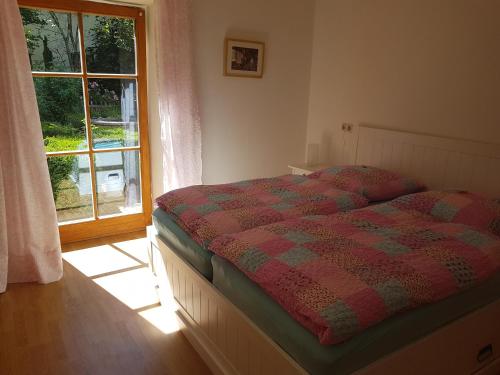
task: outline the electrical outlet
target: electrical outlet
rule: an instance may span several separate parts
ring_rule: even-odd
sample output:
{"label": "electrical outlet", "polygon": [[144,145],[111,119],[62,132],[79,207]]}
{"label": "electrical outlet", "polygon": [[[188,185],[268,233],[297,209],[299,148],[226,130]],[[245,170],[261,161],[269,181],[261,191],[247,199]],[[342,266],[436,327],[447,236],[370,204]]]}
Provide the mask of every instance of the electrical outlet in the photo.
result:
{"label": "electrical outlet", "polygon": [[352,132],[353,128],[353,124],[349,123],[342,123],[341,130],[342,128],[342,131],[348,132]]}

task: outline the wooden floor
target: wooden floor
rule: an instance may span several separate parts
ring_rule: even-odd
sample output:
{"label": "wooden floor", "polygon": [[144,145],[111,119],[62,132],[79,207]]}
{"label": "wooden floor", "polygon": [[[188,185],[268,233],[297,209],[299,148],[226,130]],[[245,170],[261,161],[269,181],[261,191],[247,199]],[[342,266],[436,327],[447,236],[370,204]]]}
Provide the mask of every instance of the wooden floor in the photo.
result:
{"label": "wooden floor", "polygon": [[118,237],[83,242],[65,246],[64,276],[61,281],[48,285],[26,284],[10,284],[6,293],[0,295],[0,374],[202,374],[210,374],[209,370],[178,328],[172,313],[164,311],[160,306],[147,267],[145,232],[140,232]]}

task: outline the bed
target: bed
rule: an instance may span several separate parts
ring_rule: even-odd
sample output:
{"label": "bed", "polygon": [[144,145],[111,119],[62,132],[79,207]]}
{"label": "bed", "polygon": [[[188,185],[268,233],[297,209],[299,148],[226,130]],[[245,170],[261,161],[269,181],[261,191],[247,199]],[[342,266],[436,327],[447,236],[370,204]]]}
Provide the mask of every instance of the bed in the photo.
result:
{"label": "bed", "polygon": [[[498,276],[456,300],[451,299],[427,306],[431,313],[419,312],[422,316],[398,315],[396,323],[386,326],[387,321],[373,327],[344,344],[335,347],[335,353],[319,348],[308,352],[303,347],[314,348],[315,338],[300,326],[293,328],[295,322],[287,313],[233,266],[218,256],[208,256],[214,268],[206,267],[212,273],[210,278],[190,261],[186,262],[178,249],[190,242],[188,236],[179,242],[179,236],[170,236],[150,228],[152,269],[157,276],[160,288],[162,303],[178,305],[178,315],[186,326],[186,335],[216,373],[254,373],[258,374],[287,373],[349,373],[355,370],[371,374],[392,372],[419,373],[434,373],[456,371],[462,373],[498,371],[499,322],[494,317],[500,313]],[[454,157],[461,157],[461,168],[468,165],[473,167],[476,178],[480,177],[481,168],[475,168],[470,159],[481,165],[498,163],[498,146],[479,147],[475,142],[461,142],[370,128],[361,128],[357,145],[358,162],[388,167],[383,161],[391,163],[390,167],[401,172],[418,176],[418,169],[408,154],[395,167],[394,156],[376,158],[377,150],[418,149],[421,156],[422,150],[430,150],[438,161],[433,163],[433,168],[444,167]],[[433,177],[424,181],[434,186],[470,188],[460,172],[459,181],[453,181],[453,174],[445,173],[440,175],[448,180],[439,182],[439,173],[434,172]],[[269,324],[263,318],[269,311],[282,316],[283,327]],[[498,192],[498,186],[488,173],[487,193]],[[393,330],[400,332],[396,340],[387,340]],[[401,142],[411,142],[415,144],[411,147],[401,147]],[[235,291],[243,289],[248,292],[243,294]],[[456,340],[465,335],[468,340]],[[418,331],[407,328],[422,327]],[[262,306],[261,310],[248,307]],[[439,350],[445,344],[447,351]],[[361,347],[363,355],[358,356]]]}

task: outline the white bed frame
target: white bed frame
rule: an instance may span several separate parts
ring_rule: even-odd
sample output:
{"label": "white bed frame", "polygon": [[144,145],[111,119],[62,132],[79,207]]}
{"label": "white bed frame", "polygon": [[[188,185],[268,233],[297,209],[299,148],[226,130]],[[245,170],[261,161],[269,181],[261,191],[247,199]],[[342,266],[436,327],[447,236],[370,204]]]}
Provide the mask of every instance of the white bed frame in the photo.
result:
{"label": "white bed frame", "polygon": [[[176,307],[177,315],[183,326],[185,335],[215,374],[254,374],[258,375],[289,374],[293,375],[306,374],[304,370],[194,268],[178,257],[158,235],[153,227],[148,227],[150,264],[159,286],[159,293],[162,304]],[[476,191],[495,197],[500,197],[500,145],[458,140],[360,126],[354,152],[356,164],[378,166],[418,178],[432,188],[457,188]],[[359,375],[414,374],[464,374],[493,375],[500,374],[500,299],[471,313],[358,371]]]}

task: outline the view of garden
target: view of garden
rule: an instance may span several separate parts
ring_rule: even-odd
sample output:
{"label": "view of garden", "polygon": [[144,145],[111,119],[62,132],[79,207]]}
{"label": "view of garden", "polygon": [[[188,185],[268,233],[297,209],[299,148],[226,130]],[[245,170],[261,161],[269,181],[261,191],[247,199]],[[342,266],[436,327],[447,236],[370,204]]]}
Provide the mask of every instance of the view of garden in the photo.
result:
{"label": "view of garden", "polygon": [[[101,162],[90,160],[87,154],[74,155],[71,151],[88,150],[89,146],[85,115],[85,97],[82,77],[48,77],[34,75],[34,81],[46,153],[68,151],[68,154],[47,157],[53,192],[60,222],[93,218],[90,162],[95,163],[99,216],[124,212],[124,206],[140,203],[140,197],[135,186],[135,197],[128,197],[130,181],[136,186],[139,179],[139,163],[137,151],[114,152],[102,154]],[[87,86],[91,121],[92,145],[93,149],[108,149],[138,145],[137,103],[136,98],[137,88],[135,79],[113,79],[89,78]],[[82,73],[78,21],[76,14],[22,8],[21,12],[32,70],[36,72],[55,72]],[[89,73],[135,74],[135,41],[133,20],[123,18],[83,15],[83,32],[87,69]]]}

